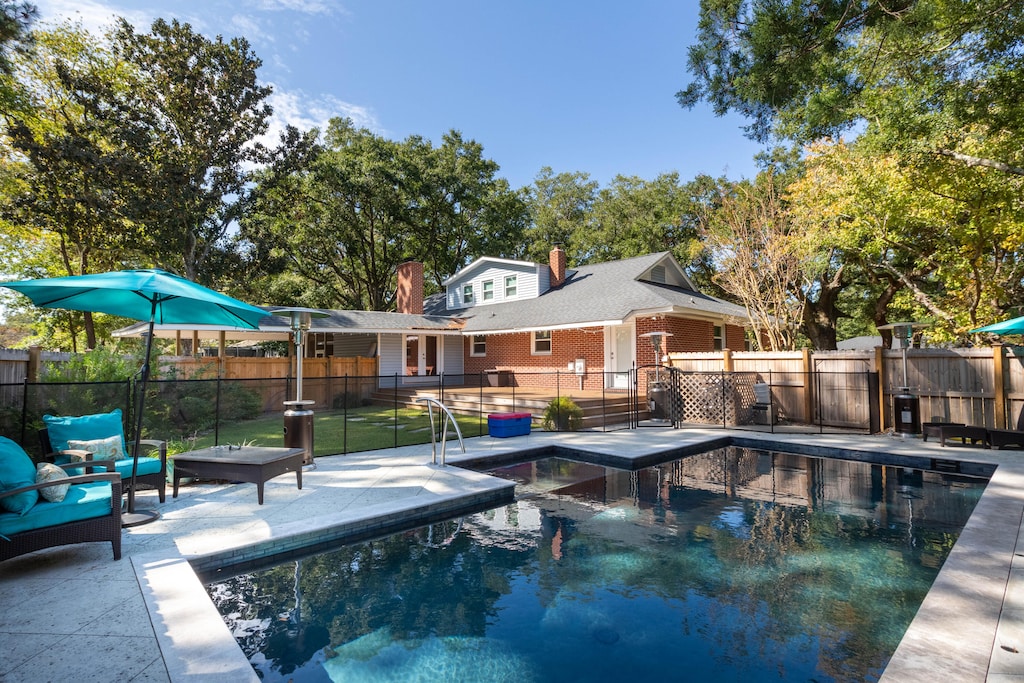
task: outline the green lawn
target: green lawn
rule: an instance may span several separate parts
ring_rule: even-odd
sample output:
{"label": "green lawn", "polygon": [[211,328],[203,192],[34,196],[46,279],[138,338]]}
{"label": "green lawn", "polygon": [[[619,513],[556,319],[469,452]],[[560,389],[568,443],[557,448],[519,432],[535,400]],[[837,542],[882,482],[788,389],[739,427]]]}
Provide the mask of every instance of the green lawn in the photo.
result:
{"label": "green lawn", "polygon": [[[315,412],[314,417],[314,455],[324,455],[387,448],[398,446],[430,443],[430,422],[426,411],[414,409],[398,409],[371,406],[366,408],[348,409],[347,416],[343,411]],[[283,446],[283,417],[278,414],[220,426],[218,438],[220,444],[245,444],[268,446]],[[487,417],[457,415],[459,427],[465,438],[487,434]],[[176,453],[214,445],[214,434],[210,432],[195,439],[169,444],[169,453]],[[449,438],[455,438],[454,431],[449,425]],[[439,429],[438,418],[435,411],[435,424]]]}

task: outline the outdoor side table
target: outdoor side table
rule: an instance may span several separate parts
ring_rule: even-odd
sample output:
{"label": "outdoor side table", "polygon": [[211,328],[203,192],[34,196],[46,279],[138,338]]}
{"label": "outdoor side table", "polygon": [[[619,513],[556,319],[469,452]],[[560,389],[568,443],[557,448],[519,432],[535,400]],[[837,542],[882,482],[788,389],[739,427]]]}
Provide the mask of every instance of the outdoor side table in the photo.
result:
{"label": "outdoor side table", "polygon": [[173,457],[173,498],[177,497],[180,477],[189,476],[255,483],[257,487],[259,505],[263,504],[265,482],[277,476],[295,471],[298,489],[302,489],[302,465],[305,448],[292,448],[251,446],[231,447],[223,446],[206,448],[179,454]]}

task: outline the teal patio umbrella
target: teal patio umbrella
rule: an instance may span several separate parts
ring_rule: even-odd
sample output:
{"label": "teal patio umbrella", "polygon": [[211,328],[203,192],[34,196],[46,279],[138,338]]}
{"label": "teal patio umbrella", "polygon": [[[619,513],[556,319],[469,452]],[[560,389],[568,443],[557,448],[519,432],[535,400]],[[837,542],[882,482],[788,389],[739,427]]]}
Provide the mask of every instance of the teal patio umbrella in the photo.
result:
{"label": "teal patio umbrella", "polygon": [[1000,335],[1009,335],[1013,334],[1024,335],[1024,316],[1012,319],[971,330],[971,333],[988,333]]}
{"label": "teal patio umbrella", "polygon": [[140,446],[144,400],[149,374],[149,361],[155,324],[202,324],[226,326],[257,330],[261,319],[269,315],[266,311],[219,293],[176,275],[161,270],[145,269],[2,283],[0,285],[22,293],[38,307],[105,313],[148,322],[149,326],[138,394],[133,449],[133,465],[131,483],[128,490],[128,511],[123,524],[129,526],[155,520],[159,515],[154,511],[135,511],[134,506],[135,483]]}

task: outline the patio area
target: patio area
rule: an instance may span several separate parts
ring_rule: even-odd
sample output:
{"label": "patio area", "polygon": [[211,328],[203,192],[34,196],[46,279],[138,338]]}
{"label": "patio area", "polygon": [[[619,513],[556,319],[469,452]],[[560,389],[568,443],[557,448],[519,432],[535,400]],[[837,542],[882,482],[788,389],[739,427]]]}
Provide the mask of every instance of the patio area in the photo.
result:
{"label": "patio area", "polygon": [[[259,680],[208,598],[193,568],[203,571],[355,533],[373,534],[411,517],[437,518],[508,500],[510,483],[456,467],[431,466],[430,444],[353,455],[316,458],[317,468],[303,472],[303,489],[297,491],[294,477],[282,476],[267,482],[264,505],[258,505],[255,485],[205,483],[182,488],[178,498],[159,505],[155,491],[141,491],[136,506],[160,510],[158,522],[123,530],[123,560],[113,561],[109,544],[95,543],[51,549],[0,563],[0,681],[255,681]],[[465,459],[497,458],[554,445],[596,453],[644,459],[665,451],[728,439],[745,446],[795,448],[812,456],[819,449],[839,449],[896,464],[904,455],[1000,465],[884,675],[883,681],[933,681],[938,674],[957,681],[1024,681],[1024,568],[1016,553],[1024,512],[1024,452],[940,446],[930,441],[881,435],[795,435],[707,430],[642,429],[622,432],[543,433],[509,439],[483,437],[467,440],[466,456],[449,447],[449,464]]]}

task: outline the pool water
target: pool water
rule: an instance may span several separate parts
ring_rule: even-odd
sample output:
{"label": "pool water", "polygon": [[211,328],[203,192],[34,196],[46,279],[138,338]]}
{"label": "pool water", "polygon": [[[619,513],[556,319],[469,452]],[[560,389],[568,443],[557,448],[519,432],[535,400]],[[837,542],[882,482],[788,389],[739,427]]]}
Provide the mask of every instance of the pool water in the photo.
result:
{"label": "pool water", "polygon": [[513,465],[492,473],[517,481],[517,502],[487,512],[402,533],[210,584],[208,591],[263,681],[592,681],[647,680],[706,681],[871,681],[881,674],[985,486],[984,480],[959,475],[728,447],[633,472],[555,458]]}

